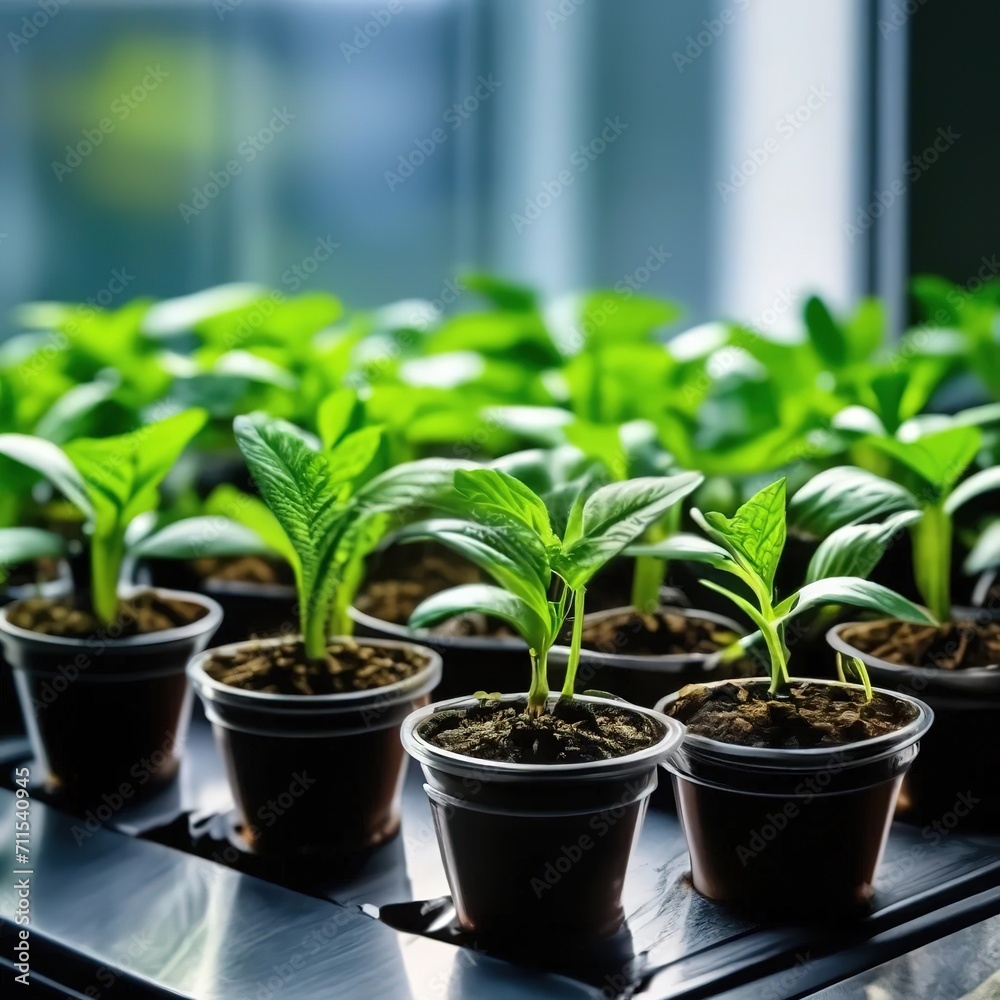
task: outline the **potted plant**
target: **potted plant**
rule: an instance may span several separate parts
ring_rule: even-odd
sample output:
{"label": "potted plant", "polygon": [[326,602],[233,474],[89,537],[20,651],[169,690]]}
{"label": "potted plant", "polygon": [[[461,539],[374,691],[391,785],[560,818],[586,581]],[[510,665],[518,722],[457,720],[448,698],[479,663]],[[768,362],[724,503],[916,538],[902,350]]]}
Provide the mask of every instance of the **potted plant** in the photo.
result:
{"label": "potted plant", "polygon": [[[469,553],[448,545],[433,531],[426,530],[428,522],[419,522],[388,538],[391,545],[373,558],[378,576],[369,573],[350,612],[361,634],[405,641],[418,641],[437,651],[443,658],[444,672],[438,694],[441,699],[468,694],[472,675],[478,688],[489,690],[502,688],[524,659],[526,647],[514,628],[497,616],[467,608],[435,623],[432,628],[415,629],[406,621],[424,598],[463,583],[489,583],[490,568],[472,559]],[[488,466],[522,482],[551,505],[595,482],[593,465],[576,448],[522,450],[497,460]],[[447,494],[438,497],[438,507],[450,508]],[[407,549],[417,552],[416,559],[406,559]],[[392,608],[395,612],[390,619],[385,617]]]}
{"label": "potted plant", "polygon": [[0,452],[41,473],[84,514],[90,541],[90,582],[68,597],[37,596],[17,600],[0,611],[0,642],[11,665],[35,756],[43,769],[45,785],[74,805],[87,806],[106,794],[133,801],[163,788],[177,775],[190,707],[190,692],[183,674],[189,657],[204,647],[220,621],[221,611],[215,603],[199,595],[162,590],[118,591],[128,525],[157,504],[159,485],[205,420],[201,411],[187,411],[121,436],[71,441],[63,449],[42,439],[16,434],[0,435]]}
{"label": "potted plant", "polygon": [[[745,646],[761,640],[770,679],[745,679],[690,686],[662,700],[657,708],[688,727],[681,748],[666,765],[672,774],[676,801],[688,842],[694,887],[710,898],[780,913],[820,917],[864,907],[872,896],[874,874],[883,849],[900,781],[933,717],[929,709],[913,697],[870,688],[862,663],[848,658],[844,664],[862,684],[794,679],[785,634],[789,623],[804,612],[831,603],[848,603],[919,623],[932,621],[920,608],[881,585],[853,576],[834,576],[812,582],[778,602],[773,585],[786,537],[785,480],[781,479],[758,492],[729,518],[717,513],[692,513],[708,537],[689,545],[688,557],[736,577],[741,594],[712,583],[755,622],[758,632],[742,641]],[[856,542],[846,541],[845,560]]]}
{"label": "potted plant", "polygon": [[[645,530],[639,543],[625,550],[624,555],[632,558],[628,606],[613,598],[611,606],[587,614],[583,629],[581,659],[577,674],[577,689],[596,688],[611,691],[633,703],[652,708],[661,697],[691,682],[737,676],[739,661],[713,655],[732,644],[744,630],[733,620],[717,613],[680,606],[685,599],[664,600],[669,558],[656,544],[674,536],[680,529],[682,507],[678,503]],[[614,428],[578,421],[564,427],[565,438],[593,460],[602,461],[615,481],[678,472],[671,456],[660,445],[655,427],[648,421],[636,420]],[[553,649],[552,662],[557,667],[565,664],[569,651],[562,645]]]}
{"label": "potted plant", "polygon": [[[893,618],[837,625],[827,636],[834,649],[862,660],[877,684],[917,695],[928,702],[936,713],[936,726],[924,744],[920,760],[908,775],[900,802],[900,813],[922,823],[962,806],[961,794],[971,798],[973,808],[963,807],[963,825],[994,829],[1000,822],[1000,798],[989,751],[1000,728],[1000,625],[989,609],[955,609],[950,598],[955,517],[966,503],[987,491],[1000,488],[1000,467],[990,467],[966,476],[980,447],[983,432],[978,427],[953,425],[908,441],[884,437],[869,437],[868,444],[897,463],[902,483],[853,468],[830,469],[798,492],[792,505],[793,515],[804,528],[819,536],[847,521],[867,520],[891,509],[918,513],[912,528],[912,573],[918,590],[937,622],[915,623]],[[984,751],[969,754],[971,744]]]}
{"label": "potted plant", "polygon": [[[188,671],[213,727],[226,767],[247,847],[256,853],[288,859],[332,859],[361,851],[395,836],[400,824],[399,806],[405,758],[399,740],[399,724],[414,708],[425,703],[441,676],[440,658],[432,651],[410,642],[351,638],[347,611],[359,581],[364,558],[394,518],[421,507],[449,483],[458,463],[435,458],[401,465],[367,480],[366,473],[380,445],[379,428],[366,428],[346,434],[331,450],[320,450],[298,427],[257,414],[235,418],[235,435],[258,490],[284,533],[284,547],[295,576],[301,634],[241,642],[211,649],[192,660]],[[275,811],[274,802],[289,804]]]}
{"label": "potted plant", "polygon": [[[405,721],[402,734],[406,750],[420,761],[459,921],[484,947],[505,950],[535,949],[540,935],[557,927],[562,939],[585,951],[617,931],[624,921],[621,892],[631,847],[656,781],[656,767],[680,740],[681,728],[652,711],[599,695],[575,695],[587,583],[607,561],[693,489],[702,478],[694,472],[561,491],[547,503],[520,480],[494,468],[456,472],[453,504],[465,517],[435,520],[412,530],[438,539],[482,567],[497,584],[467,584],[432,596],[416,609],[410,623],[421,628],[470,609],[506,621],[523,639],[532,682],[526,694],[479,693],[425,707]],[[561,695],[550,693],[547,658],[569,615],[573,620],[571,648]]]}

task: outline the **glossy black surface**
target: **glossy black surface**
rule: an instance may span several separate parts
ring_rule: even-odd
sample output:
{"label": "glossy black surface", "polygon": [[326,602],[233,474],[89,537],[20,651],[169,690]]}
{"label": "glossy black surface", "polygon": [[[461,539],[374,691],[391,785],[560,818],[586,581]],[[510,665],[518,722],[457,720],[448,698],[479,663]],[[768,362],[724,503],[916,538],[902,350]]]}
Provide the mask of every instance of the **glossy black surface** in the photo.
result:
{"label": "glossy black surface", "polygon": [[[624,994],[653,997],[756,996],[793,997],[838,982],[1000,912],[1000,839],[949,834],[935,838],[922,829],[895,824],[879,878],[877,910],[863,921],[824,928],[760,926],[701,899],[689,885],[687,851],[674,814],[651,808],[624,889],[629,931],[587,967],[563,968],[563,974],[532,970],[484,954],[452,930],[453,913],[419,772],[412,767],[405,787],[403,834],[348,872],[283,872],[246,857],[232,845],[231,801],[207,725],[198,716],[191,728],[179,785],[161,800],[115,812],[104,824],[82,822],[33,800],[33,971],[85,996],[178,996],[212,1000],[253,1000],[258,997],[331,998],[598,998]],[[0,790],[3,865],[11,871],[13,793]],[[557,927],[536,956],[553,969],[561,966]],[[0,901],[7,941],[14,898],[6,878]]]}

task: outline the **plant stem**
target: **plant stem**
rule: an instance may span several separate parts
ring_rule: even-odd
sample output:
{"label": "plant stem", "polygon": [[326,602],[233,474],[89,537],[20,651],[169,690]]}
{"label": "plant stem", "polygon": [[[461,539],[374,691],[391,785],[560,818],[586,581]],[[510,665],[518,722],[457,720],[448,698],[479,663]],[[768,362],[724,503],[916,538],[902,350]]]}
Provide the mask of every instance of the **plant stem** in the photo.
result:
{"label": "plant stem", "polygon": [[532,681],[528,694],[528,714],[538,716],[545,713],[549,691],[547,676],[547,664],[548,648],[538,651],[531,649]]}
{"label": "plant stem", "polygon": [[306,656],[310,660],[324,660],[326,656],[327,641],[326,616],[322,613],[322,609],[308,608],[301,604],[302,610],[301,615]]}
{"label": "plant stem", "polygon": [[328,631],[331,636],[349,636],[353,635],[353,629],[354,625],[353,621],[348,613],[348,609],[339,602],[334,602],[331,611]]}
{"label": "plant stem", "polygon": [[584,600],[586,588],[582,586],[573,591],[573,611],[574,615],[572,632],[570,653],[566,669],[565,679],[561,694],[565,698],[572,698],[575,690],[575,680],[580,658],[584,620]]}
{"label": "plant stem", "polygon": [[789,680],[787,650],[779,630],[771,621],[772,611],[768,607],[765,611],[766,625],[761,631],[769,652],[771,663],[771,684],[768,692],[773,695],[785,693]]}
{"label": "plant stem", "polygon": [[951,517],[945,510],[942,503],[938,502],[925,507],[921,519],[912,527],[914,575],[917,586],[926,605],[939,622],[949,621],[952,613],[950,592],[953,524]]}
{"label": "plant stem", "polygon": [[117,619],[119,610],[117,592],[124,552],[124,540],[120,532],[113,532],[108,535],[94,536],[91,540],[91,590],[90,599],[93,611],[99,622],[108,626]]}
{"label": "plant stem", "polygon": [[633,575],[631,597],[631,604],[637,610],[643,612],[655,611],[659,607],[660,599],[660,592],[666,572],[667,561],[647,556],[640,556],[635,559]]}

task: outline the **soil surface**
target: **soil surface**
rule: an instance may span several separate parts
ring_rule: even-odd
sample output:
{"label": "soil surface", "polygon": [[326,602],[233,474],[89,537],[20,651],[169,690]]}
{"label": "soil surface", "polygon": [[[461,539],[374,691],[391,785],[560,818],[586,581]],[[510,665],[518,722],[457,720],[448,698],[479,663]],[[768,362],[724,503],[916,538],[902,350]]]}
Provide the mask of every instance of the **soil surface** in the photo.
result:
{"label": "soil surface", "polygon": [[886,619],[854,626],[841,632],[842,637],[861,651],[895,664],[923,667],[936,667],[950,670],[979,667],[1000,666],[1000,622],[978,623],[970,618],[933,626],[912,624],[893,619]]}
{"label": "soil surface", "polygon": [[615,758],[646,748],[658,740],[663,734],[653,720],[624,706],[597,705],[575,700],[559,700],[550,713],[537,717],[526,715],[527,701],[502,704],[487,701],[474,708],[447,710],[433,714],[419,729],[420,736],[437,747],[475,758],[501,762],[533,764],[570,764]]}
{"label": "soil surface", "polygon": [[269,585],[294,585],[294,578],[291,568],[278,560],[273,560],[255,556],[234,558],[204,558],[193,561],[192,568],[199,577],[205,580],[212,580]]}
{"label": "soil surface", "polygon": [[[101,624],[91,611],[75,606],[71,597],[57,599],[41,598],[29,598],[12,605],[8,611],[8,618],[11,623],[25,629],[50,635],[84,639],[94,636],[107,635],[112,626]],[[157,632],[186,625],[203,618],[208,611],[200,605],[185,601],[164,598],[153,590],[141,592],[120,602],[116,625],[121,627],[116,636],[121,637]]]}
{"label": "soil surface", "polygon": [[711,654],[729,645],[739,637],[734,633],[707,620],[691,617],[665,609],[647,613],[630,609],[621,614],[598,621],[585,622],[583,633],[583,647],[601,652],[644,656],[677,655],[697,653]]}
{"label": "soil surface", "polygon": [[678,700],[666,708],[666,713],[686,725],[689,733],[740,746],[797,749],[845,745],[899,730],[918,715],[917,709],[909,703],[876,694],[871,702],[866,702],[863,691],[846,687],[811,684],[807,681],[794,681],[788,698],[778,698],[768,695],[768,682],[764,680],[751,684],[689,685],[681,689]]}
{"label": "soil surface", "polygon": [[400,575],[367,581],[355,602],[358,609],[381,620],[405,626],[416,606],[427,597],[452,587],[464,584],[482,582],[483,577],[475,565],[446,556],[448,555],[426,555],[417,565],[401,568]]}
{"label": "soil surface", "polygon": [[325,661],[308,661],[302,642],[290,641],[281,645],[260,646],[249,644],[230,653],[217,653],[205,663],[205,669],[209,676],[222,683],[245,690],[287,695],[317,695],[366,690],[385,686],[415,675],[428,664],[428,658],[414,649],[400,649],[341,642],[329,643]]}

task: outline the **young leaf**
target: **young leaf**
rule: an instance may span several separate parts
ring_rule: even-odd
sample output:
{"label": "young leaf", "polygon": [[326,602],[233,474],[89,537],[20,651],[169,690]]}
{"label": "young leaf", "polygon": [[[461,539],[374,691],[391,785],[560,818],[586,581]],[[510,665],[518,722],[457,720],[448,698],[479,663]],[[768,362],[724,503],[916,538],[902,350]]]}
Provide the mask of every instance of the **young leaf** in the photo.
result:
{"label": "young leaf", "polygon": [[206,499],[203,507],[205,515],[219,517],[238,522],[257,536],[268,550],[281,555],[290,565],[296,557],[287,535],[270,509],[258,496],[240,491],[230,484],[220,484]]}
{"label": "young leaf", "polygon": [[890,617],[920,624],[936,624],[935,619],[917,605],[891,590],[874,582],[853,577],[835,577],[821,580],[808,584],[774,609],[780,624],[816,607],[833,604],[843,604],[878,612]]}
{"label": "young leaf", "polygon": [[63,555],[66,549],[66,540],[56,533],[29,527],[11,527],[0,529],[0,583],[4,582],[11,567],[43,558],[57,558]]}
{"label": "young leaf", "polygon": [[87,488],[80,474],[62,449],[48,441],[28,435],[10,433],[0,435],[0,453],[40,473],[90,521],[94,515],[94,509],[87,492]]}
{"label": "young leaf", "polygon": [[455,473],[454,484],[456,492],[474,509],[477,520],[484,523],[492,523],[526,527],[528,531],[539,537],[546,546],[558,541],[551,528],[548,511],[540,497],[514,477],[494,469],[475,469],[470,471],[460,470]]}
{"label": "young leaf", "polygon": [[[786,495],[786,480],[782,478],[759,492],[740,507],[731,519],[717,512],[710,512],[701,517],[703,525],[716,540],[726,547],[765,584],[768,590],[772,590],[775,572],[785,543],[786,529],[785,501]],[[699,513],[693,514],[698,519]]]}
{"label": "young leaf", "polygon": [[917,511],[904,511],[893,515],[883,523],[846,525],[834,531],[820,543],[810,561],[806,577],[806,583],[812,583],[829,577],[848,576],[867,577],[879,562],[898,531],[917,520],[922,515]]}
{"label": "young leaf", "polygon": [[835,321],[824,303],[817,296],[808,298],[805,308],[805,318],[809,339],[818,356],[828,365],[834,368],[841,368],[848,361],[848,345],[843,332]]}
{"label": "young leaf", "polygon": [[347,434],[327,453],[327,461],[331,474],[331,483],[334,488],[354,481],[370,467],[379,449],[382,439],[382,428],[372,426]]}
{"label": "young leaf", "polygon": [[956,510],[975,497],[993,490],[1000,489],[1000,466],[994,466],[975,473],[956,487],[944,502],[944,509],[946,513],[953,514]]}
{"label": "young leaf", "polygon": [[445,620],[470,611],[501,619],[515,629],[530,648],[538,650],[547,649],[549,642],[549,623],[521,598],[499,587],[483,584],[467,584],[437,593],[423,601],[414,611],[408,622],[412,628],[426,628]]}
{"label": "young leaf", "polygon": [[975,426],[956,426],[934,433],[925,435],[911,442],[905,442],[892,438],[874,437],[868,440],[871,445],[888,454],[914,471],[941,493],[950,489],[973,460],[982,443],[982,432]]}
{"label": "young leaf", "polygon": [[975,575],[995,568],[1000,567],[1000,521],[993,521],[980,535],[976,543],[966,559],[964,566],[965,573],[969,575]]}
{"label": "young leaf", "polygon": [[647,556],[667,560],[678,560],[704,563],[720,569],[727,569],[734,564],[732,557],[725,548],[697,535],[679,532],[659,542],[652,544],[638,544],[630,546],[626,549],[626,555],[637,557]]}
{"label": "young leaf", "polygon": [[208,557],[237,557],[251,555],[265,555],[273,553],[259,535],[244,525],[224,517],[208,515],[202,515],[178,520],[141,539],[131,547],[132,555],[142,558],[177,559],[191,560]]}
{"label": "young leaf", "polygon": [[348,389],[340,389],[328,395],[321,401],[317,410],[316,421],[317,430],[324,449],[331,449],[346,435],[361,428],[364,423],[364,406],[355,391]]}
{"label": "young leaf", "polygon": [[585,584],[594,574],[675,504],[693,491],[704,479],[700,473],[686,472],[667,477],[648,477],[610,484],[600,488],[588,497],[583,505],[580,521],[580,536],[559,555],[554,567],[573,590]]}
{"label": "young leaf", "polygon": [[919,510],[918,501],[902,486],[862,469],[850,466],[842,466],[820,472],[795,493],[789,503],[789,519],[798,529],[815,537],[824,537],[832,531],[842,526],[875,519],[890,513]]}
{"label": "young leaf", "polygon": [[311,449],[298,433],[283,421],[269,419],[258,415],[237,417],[233,424],[236,438],[259,491],[287,536],[295,555],[293,563],[300,595],[300,614],[309,657],[316,659],[324,657],[326,642],[326,609],[332,600],[336,582],[334,556],[336,545],[336,528],[343,514],[343,504],[333,483],[330,468],[325,456]]}

